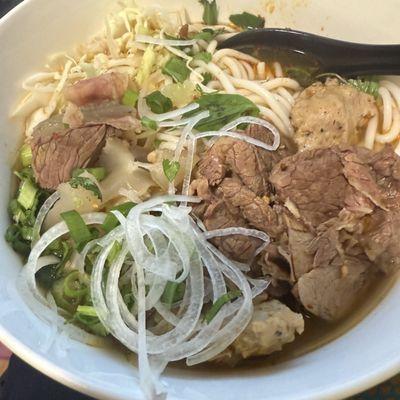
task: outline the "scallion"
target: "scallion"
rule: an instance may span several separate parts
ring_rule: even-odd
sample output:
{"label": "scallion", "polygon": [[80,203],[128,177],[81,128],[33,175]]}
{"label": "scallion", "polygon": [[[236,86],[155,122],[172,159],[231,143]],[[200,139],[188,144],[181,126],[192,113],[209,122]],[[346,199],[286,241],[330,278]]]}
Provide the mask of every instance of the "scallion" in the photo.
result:
{"label": "scallion", "polygon": [[36,195],[38,191],[38,187],[29,179],[25,179],[22,184],[20,188],[19,194],[17,200],[19,204],[23,206],[26,210],[31,209],[35,203],[36,197]]}
{"label": "scallion", "polygon": [[[105,232],[108,233],[119,225],[119,222],[117,218],[110,212],[108,212],[108,213],[104,221],[103,226],[102,226]],[[136,203],[131,202],[128,202],[121,204],[114,207],[109,211],[116,211],[115,210],[120,212],[125,216],[127,216],[129,212],[136,204]]]}
{"label": "scallion", "polygon": [[179,283],[170,281],[166,284],[163,294],[162,293],[161,301],[170,308],[175,303],[181,300],[183,297],[185,290],[185,284],[182,282]]}
{"label": "scallion", "polygon": [[109,253],[107,257],[107,260],[108,264],[112,264],[121,251],[122,247],[121,243],[116,240],[115,240]]}
{"label": "scallion", "polygon": [[79,313],[83,315],[93,317],[97,317],[97,314],[93,306],[91,306],[79,305],[77,308],[77,313]]}
{"label": "scallion", "polygon": [[80,280],[80,275],[79,271],[72,271],[71,273],[67,275],[64,281],[64,285],[63,288],[65,296],[72,298],[78,298],[86,294],[88,290],[87,286],[82,284]]}
{"label": "scallion", "polygon": [[92,235],[88,227],[78,212],[74,210],[72,210],[62,213],[61,212],[61,217],[65,222],[69,230],[71,236],[73,240],[77,246],[78,250],[79,251],[83,249],[84,245],[92,239]]}
{"label": "scallion", "polygon": [[207,312],[204,317],[204,320],[208,323],[210,323],[224,305],[229,302],[237,298],[242,294],[240,290],[236,290],[228,292],[227,293],[218,298]]}
{"label": "scallion", "polygon": [[122,100],[122,104],[127,106],[134,107],[135,107],[139,96],[138,92],[133,91],[131,90],[127,90],[124,94]]}
{"label": "scallion", "polygon": [[23,167],[27,167],[31,165],[32,161],[32,151],[30,145],[26,144],[24,144],[20,149],[20,159],[23,166]]}

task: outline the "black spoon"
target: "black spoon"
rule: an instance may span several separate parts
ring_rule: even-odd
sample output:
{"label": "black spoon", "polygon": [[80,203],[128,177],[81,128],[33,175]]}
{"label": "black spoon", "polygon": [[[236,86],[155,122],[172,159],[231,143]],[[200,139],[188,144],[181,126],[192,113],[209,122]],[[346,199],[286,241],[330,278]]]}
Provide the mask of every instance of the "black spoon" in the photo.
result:
{"label": "black spoon", "polygon": [[314,65],[317,65],[318,73],[326,73],[330,72],[339,74],[343,76],[395,74],[400,75],[400,45],[378,45],[362,44],[336,40],[304,32],[286,29],[276,29],[259,29],[242,32],[222,42],[218,48],[232,48],[239,49],[260,48],[266,51],[270,50],[273,52],[277,50],[299,53],[314,61]]}

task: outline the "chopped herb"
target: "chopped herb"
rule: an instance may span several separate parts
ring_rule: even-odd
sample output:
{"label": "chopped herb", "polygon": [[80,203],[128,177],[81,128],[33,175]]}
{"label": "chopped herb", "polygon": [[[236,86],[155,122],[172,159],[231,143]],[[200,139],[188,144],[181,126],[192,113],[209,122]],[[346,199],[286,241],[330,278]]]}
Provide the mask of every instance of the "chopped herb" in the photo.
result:
{"label": "chopped herb", "polygon": [[58,307],[59,307],[66,311],[70,314],[74,313],[81,300],[81,297],[67,297],[64,292],[64,283],[66,278],[64,277],[56,280],[53,284],[51,288],[51,292]]}
{"label": "chopped herb", "polygon": [[180,163],[177,161],[172,161],[168,159],[164,159],[162,163],[164,175],[166,176],[169,182],[173,182],[173,181],[178,173],[180,168]]}
{"label": "chopped herb", "polygon": [[153,145],[154,143],[154,146],[156,149],[159,148],[160,144],[161,144],[161,140],[157,139],[155,139]]}
{"label": "chopped herb", "polygon": [[100,190],[98,186],[91,180],[89,178],[85,177],[78,176],[71,179],[69,183],[72,188],[78,188],[79,186],[82,187],[87,190],[93,192],[95,196],[97,196],[100,200],[102,199],[102,195]]}
{"label": "chopped herb", "polygon": [[215,302],[207,312],[204,317],[204,320],[208,323],[210,323],[220,310],[225,304],[237,298],[242,294],[240,290],[235,290],[233,291],[227,292],[227,293],[218,298]]}
{"label": "chopped herb", "polygon": [[20,149],[20,159],[23,167],[27,167],[31,165],[32,159],[32,151],[30,145],[26,144],[24,144]]}
{"label": "chopped herb", "polygon": [[145,97],[147,105],[150,107],[151,111],[157,114],[165,113],[169,111],[173,108],[172,100],[165,96],[159,91],[155,91]]}
{"label": "chopped herb", "polygon": [[371,76],[357,77],[357,79],[349,79],[347,80],[341,76],[335,73],[323,73],[316,76],[315,79],[330,78],[335,78],[339,80],[342,84],[346,84],[350,85],[359,90],[363,92],[371,95],[376,98],[379,96],[379,79],[375,76]]}
{"label": "chopped herb", "polygon": [[379,83],[377,78],[375,77],[359,77],[356,79],[348,79],[347,83],[354,87],[360,91],[371,95],[376,98],[379,96]]}
{"label": "chopped herb", "polygon": [[203,30],[193,35],[192,39],[203,40],[209,42],[215,38],[217,36],[225,32],[225,28],[224,30],[223,28],[214,30],[210,28],[204,28]]}
{"label": "chopped herb", "polygon": [[21,229],[18,225],[14,224],[12,224],[7,228],[5,236],[6,241],[9,243],[16,252],[24,256],[28,256],[30,252],[31,248],[30,243],[24,240],[21,233]]}
{"label": "chopped herb", "polygon": [[184,116],[189,117],[206,110],[210,113],[209,117],[203,119],[197,123],[195,127],[200,132],[218,130],[226,124],[239,117],[245,115],[257,116],[259,113],[258,107],[252,102],[243,96],[236,94],[230,94],[212,93],[210,94],[204,94],[195,101],[201,106],[193,111],[187,112]]}
{"label": "chopped herb", "polygon": [[200,60],[206,62],[204,63],[209,63],[212,59],[212,54],[208,52],[204,51],[195,54],[193,58],[196,60]]}
{"label": "chopped herb", "polygon": [[122,248],[122,246],[120,242],[116,240],[115,240],[109,253],[107,259],[107,261],[109,265],[113,263],[119,254]]}
{"label": "chopped herb", "polygon": [[152,119],[149,118],[145,116],[141,118],[141,123],[144,128],[147,128],[152,130],[156,130],[158,129],[158,125],[157,122]]}
{"label": "chopped herb", "polygon": [[10,215],[14,223],[8,227],[5,236],[6,241],[12,246],[15,251],[24,256],[29,255],[32,236],[32,229],[35,223],[37,213],[42,203],[48,196],[48,192],[39,188],[36,184],[34,178],[32,167],[25,167],[14,173],[20,180],[17,198],[12,199],[9,204],[8,208]]}
{"label": "chopped herb", "polygon": [[190,75],[190,71],[185,62],[181,58],[175,57],[171,57],[167,62],[162,69],[162,72],[166,75],[171,76],[174,80],[175,82],[179,82],[181,83],[185,81],[189,76]]}
{"label": "chopped herb", "polygon": [[185,283],[183,282],[178,283],[169,281],[167,283],[161,298],[161,301],[165,304],[170,308],[175,303],[179,301],[183,298],[185,290]]}
{"label": "chopped herb", "polygon": [[209,0],[199,0],[200,4],[204,7],[203,11],[203,15],[202,17],[205,24],[210,25],[216,25],[218,22],[218,8],[215,0],[207,1]]}
{"label": "chopped herb", "polygon": [[92,168],[79,168],[74,170],[72,174],[72,177],[77,177],[81,175],[82,173],[87,172],[92,175],[97,179],[95,180],[102,181],[106,176],[106,169],[103,167],[96,167]]}
{"label": "chopped herb", "polygon": [[[113,213],[109,212],[108,212],[103,224],[103,228],[106,233],[110,232],[112,230],[119,225],[119,221],[118,220]],[[120,212],[125,216],[127,216],[129,212],[136,204],[132,202],[128,202],[121,204],[114,207],[109,211],[113,211],[115,210]]]}
{"label": "chopped herb", "polygon": [[100,321],[95,310],[93,306],[87,305],[79,305],[77,308],[72,321],[77,321],[83,328],[92,333],[99,336],[107,336],[108,332],[107,330]]}
{"label": "chopped herb", "polygon": [[87,242],[88,243],[92,238],[92,235],[88,227],[85,223],[80,214],[76,210],[72,210],[60,214],[62,219],[64,220],[69,230],[71,236],[77,246],[78,251],[81,251]]}
{"label": "chopped herb", "polygon": [[128,89],[124,94],[122,98],[122,104],[127,106],[134,107],[135,107],[139,96],[138,92],[133,91]]}
{"label": "chopped herb", "polygon": [[86,285],[82,284],[80,274],[80,272],[75,270],[68,274],[65,278],[63,282],[63,285],[64,295],[70,298],[78,298],[84,295],[88,292],[88,289]]}
{"label": "chopped herb", "polygon": [[240,14],[234,14],[229,17],[229,20],[235,25],[244,29],[255,29],[264,28],[265,24],[265,19],[259,15],[258,16],[247,12],[244,12]]}
{"label": "chopped herb", "polygon": [[93,317],[97,317],[97,314],[93,306],[87,306],[81,305],[77,307],[77,313],[79,313],[83,315]]}
{"label": "chopped herb", "polygon": [[120,290],[123,300],[129,310],[131,310],[135,302],[135,298],[132,292],[132,288],[130,284],[126,284],[122,286]]}
{"label": "chopped herb", "polygon": [[35,203],[36,197],[38,191],[38,187],[29,179],[27,179],[23,181],[19,191],[19,194],[17,200],[19,204],[27,210],[32,208]]}

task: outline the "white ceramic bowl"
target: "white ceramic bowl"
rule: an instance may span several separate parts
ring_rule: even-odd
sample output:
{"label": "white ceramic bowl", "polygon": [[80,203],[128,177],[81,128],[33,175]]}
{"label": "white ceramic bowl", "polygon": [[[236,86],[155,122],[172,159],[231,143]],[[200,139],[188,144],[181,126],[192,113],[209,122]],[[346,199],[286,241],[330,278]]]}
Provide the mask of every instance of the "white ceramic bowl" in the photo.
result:
{"label": "white ceramic bowl", "polygon": [[[9,223],[6,208],[10,194],[10,168],[20,136],[19,128],[8,119],[9,112],[18,97],[20,81],[28,74],[40,69],[49,53],[70,48],[76,43],[84,40],[102,26],[103,18],[115,2],[111,0],[26,0],[0,21],[0,160],[0,224],[2,233],[0,241],[0,340],[19,356],[34,367],[61,383],[98,398],[111,399],[141,399],[135,375],[136,371],[121,355],[112,351],[95,349],[78,343],[72,343],[68,351],[64,345],[46,350],[43,346],[48,329],[27,311],[16,294],[13,285],[22,263],[5,242],[2,235]],[[242,370],[219,374],[213,371],[168,370],[163,378],[169,390],[169,399],[203,400],[253,400],[270,399],[289,400],[334,399],[343,398],[377,384],[400,371],[400,284],[398,283],[372,312],[355,327],[336,340],[312,352],[274,367],[262,367],[248,371]],[[375,0],[264,0],[218,0],[222,17],[243,9],[265,15],[268,26],[290,27],[344,39],[377,43],[395,43],[400,37],[400,26],[396,18],[400,5],[398,0],[386,0],[378,5]],[[200,15],[200,8],[196,0],[163,0],[170,7],[185,6],[193,17]]]}

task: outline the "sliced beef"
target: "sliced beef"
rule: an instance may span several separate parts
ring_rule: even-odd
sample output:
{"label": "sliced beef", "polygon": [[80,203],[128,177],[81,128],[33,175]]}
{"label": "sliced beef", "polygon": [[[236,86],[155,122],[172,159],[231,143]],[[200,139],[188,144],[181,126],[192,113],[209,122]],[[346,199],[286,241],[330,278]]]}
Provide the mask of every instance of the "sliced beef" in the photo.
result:
{"label": "sliced beef", "polygon": [[373,97],[356,89],[349,85],[339,84],[338,80],[328,80],[326,84],[316,83],[305,89],[298,97],[295,102],[292,110],[291,119],[295,130],[294,139],[301,151],[305,149],[328,147],[339,144],[355,144],[359,142],[359,136],[371,117],[376,113],[376,109],[375,102]]}
{"label": "sliced beef", "polygon": [[296,285],[294,291],[305,308],[319,317],[330,320],[340,318],[351,308],[361,289],[365,288],[379,270],[389,274],[400,267],[400,249],[396,242],[400,229],[400,212],[397,201],[399,197],[396,172],[398,167],[398,157],[389,146],[378,153],[356,147],[336,147],[306,150],[293,156],[286,158],[276,165],[270,176],[270,181],[275,187],[279,200],[286,206],[285,221],[288,236],[287,245],[292,270],[291,281]]}
{"label": "sliced beef", "polygon": [[[238,226],[247,228],[251,227],[262,230],[274,237],[284,230],[281,213],[282,207],[273,205],[273,195],[269,181],[269,174],[276,162],[288,155],[295,153],[294,146],[288,139],[282,138],[280,146],[277,151],[266,151],[243,141],[226,138],[220,138],[214,144],[202,157],[197,168],[196,179],[191,185],[192,191],[203,199],[203,203],[194,209],[208,230],[224,227]],[[249,261],[260,243],[259,239],[236,236],[215,239],[214,243],[231,258],[241,261]],[[273,139],[272,134],[265,128],[251,124],[246,130],[245,134],[271,144]]]}
{"label": "sliced beef", "polygon": [[356,228],[356,237],[369,259],[381,270],[387,274],[393,273],[399,269],[400,263],[400,248],[399,244],[400,232],[400,210],[393,210],[388,212],[378,209],[373,213],[362,218],[359,222]]}
{"label": "sliced beef", "polygon": [[122,131],[135,130],[135,131],[141,128],[141,123],[136,117],[136,111],[131,107],[125,106],[113,101],[106,101],[99,104],[90,104],[83,107],[79,107],[73,103],[68,103],[63,118],[63,122],[69,125],[70,128],[74,128],[91,125],[106,124]]}
{"label": "sliced beef", "polygon": [[327,320],[336,320],[344,316],[350,309],[359,296],[360,292],[370,280],[373,270],[368,260],[352,259],[346,259],[344,263],[340,266],[332,266],[320,268],[315,268],[301,277],[297,283],[297,289],[299,298],[304,307],[313,314]]}
{"label": "sliced beef", "polygon": [[72,172],[75,168],[86,167],[97,158],[104,144],[107,136],[114,133],[114,128],[104,125],[95,125],[72,129],[62,128],[58,125],[59,129],[55,129],[55,124],[49,123],[45,128],[40,125],[35,129],[31,143],[33,158],[33,163],[32,163],[36,178],[40,187],[48,189],[56,189],[59,184],[67,181],[71,178]]}
{"label": "sliced beef", "polygon": [[301,219],[305,225],[312,229],[316,228],[321,224],[338,215],[341,210],[345,208],[361,215],[367,214],[373,211],[374,207],[378,206],[386,209],[388,205],[386,200],[385,189],[378,184],[373,169],[361,159],[366,155],[358,156],[359,148],[339,147],[334,146],[329,148],[307,150],[284,159],[275,167],[271,174],[270,179],[282,201],[286,204],[290,203],[292,213]]}
{"label": "sliced beef", "polygon": [[70,101],[78,106],[83,106],[92,103],[99,103],[108,100],[115,100],[119,101],[128,87],[128,75],[115,72],[111,72],[95,77],[79,81],[73,85],[68,87],[64,91],[64,96],[67,101]]}
{"label": "sliced beef", "polygon": [[242,360],[250,357],[267,355],[282,349],[283,345],[292,342],[295,338],[296,334],[301,334],[304,330],[304,321],[302,315],[291,311],[287,306],[276,300],[272,300],[255,305],[252,319],[246,328],[236,340],[224,351],[214,359],[215,362],[226,364],[233,366]]}
{"label": "sliced beef", "polygon": [[359,152],[360,157],[369,165],[379,186],[384,190],[385,204],[388,209],[398,209],[400,206],[400,157],[395,153],[390,145],[386,145],[382,150],[376,153],[364,150]]}
{"label": "sliced beef", "polygon": [[283,203],[290,202],[291,208],[295,210],[294,215],[298,215],[307,226],[315,228],[320,224],[338,215],[339,211],[344,207],[344,200],[348,184],[342,172],[343,167],[341,162],[340,155],[332,149],[315,149],[295,154],[294,156],[283,159],[273,170],[271,174],[270,179]]}

